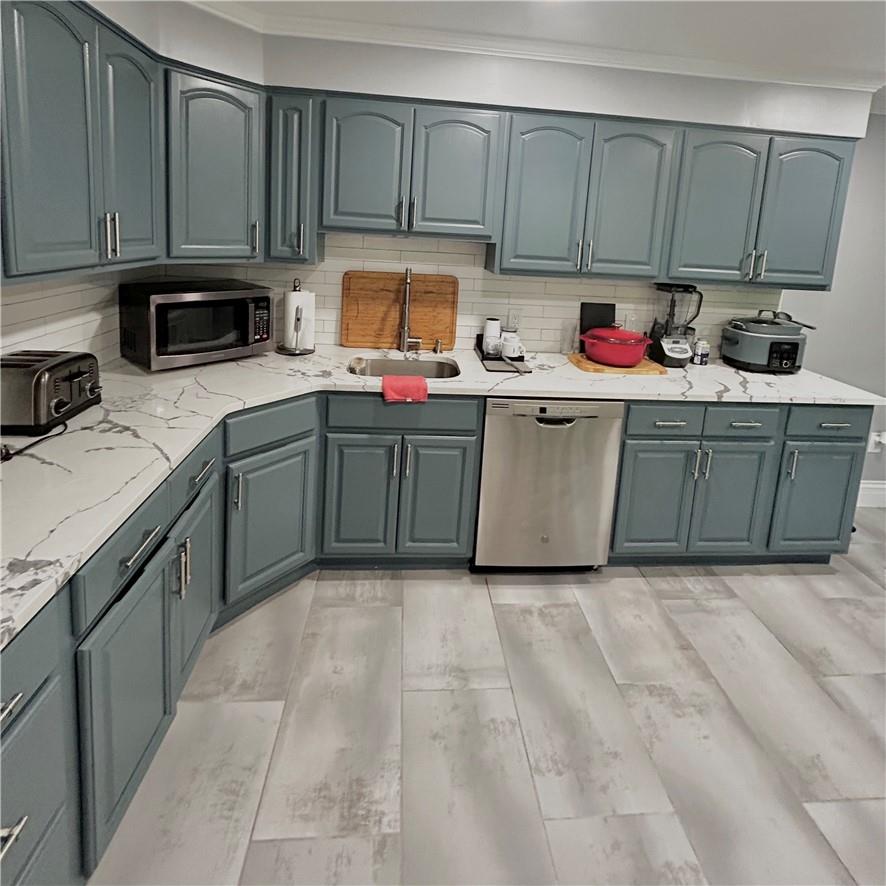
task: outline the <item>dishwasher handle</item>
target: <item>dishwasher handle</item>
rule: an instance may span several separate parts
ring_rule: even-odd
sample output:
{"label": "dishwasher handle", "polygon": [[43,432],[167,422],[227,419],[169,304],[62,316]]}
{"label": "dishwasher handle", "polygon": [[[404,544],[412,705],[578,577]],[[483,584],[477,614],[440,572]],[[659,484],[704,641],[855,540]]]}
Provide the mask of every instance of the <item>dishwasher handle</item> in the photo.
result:
{"label": "dishwasher handle", "polygon": [[541,427],[557,428],[561,428],[565,429],[573,426],[577,420],[575,417],[567,418],[545,417],[540,417],[536,416],[534,420],[537,425]]}

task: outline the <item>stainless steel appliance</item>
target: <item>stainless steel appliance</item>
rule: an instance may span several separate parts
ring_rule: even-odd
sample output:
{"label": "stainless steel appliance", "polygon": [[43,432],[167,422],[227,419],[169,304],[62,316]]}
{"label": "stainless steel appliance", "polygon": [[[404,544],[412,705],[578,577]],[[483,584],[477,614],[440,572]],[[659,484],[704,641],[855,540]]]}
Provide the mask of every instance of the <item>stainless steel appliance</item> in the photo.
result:
{"label": "stainless steel appliance", "polygon": [[721,340],[721,357],[725,363],[741,370],[772,373],[795,373],[801,368],[807,340],[803,329],[815,329],[815,327],[796,321],[786,312],[760,309],[756,317],[733,318],[723,330]]}
{"label": "stainless steel appliance", "polygon": [[624,409],[622,402],[543,400],[488,400],[486,410],[477,546],[474,566],[507,568],[584,567],[605,564],[608,558]]}
{"label": "stainless steel appliance", "polygon": [[[648,352],[651,359],[666,367],[681,368],[688,364],[692,356],[690,341],[696,330],[691,325],[700,313],[703,303],[704,294],[691,284],[674,284],[656,283],[656,289],[667,296],[667,306],[657,314],[650,331],[651,344]],[[665,320],[659,320],[658,315],[663,315]]]}
{"label": "stainless steel appliance", "polygon": [[202,280],[160,276],[119,285],[120,339],[122,356],[150,370],[164,369],[246,357],[271,350],[273,346],[273,329],[272,290],[268,287],[235,279],[216,279]]}
{"label": "stainless steel appliance", "polygon": [[93,354],[82,352],[23,350],[0,357],[0,399],[2,403],[2,433],[40,436],[91,406],[101,402],[98,361]]}

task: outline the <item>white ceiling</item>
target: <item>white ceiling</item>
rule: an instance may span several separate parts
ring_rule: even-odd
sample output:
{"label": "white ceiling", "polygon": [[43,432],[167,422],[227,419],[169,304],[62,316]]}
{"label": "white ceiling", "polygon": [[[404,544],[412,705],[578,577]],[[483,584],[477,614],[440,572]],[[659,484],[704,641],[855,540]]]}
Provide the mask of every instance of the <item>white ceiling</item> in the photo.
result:
{"label": "white ceiling", "polygon": [[875,89],[886,83],[886,4],[880,0],[853,2],[794,0],[699,2],[692,0],[636,0],[630,2],[563,0],[475,0],[471,3],[436,0],[190,0],[196,6],[261,33],[473,52],[737,79]]}

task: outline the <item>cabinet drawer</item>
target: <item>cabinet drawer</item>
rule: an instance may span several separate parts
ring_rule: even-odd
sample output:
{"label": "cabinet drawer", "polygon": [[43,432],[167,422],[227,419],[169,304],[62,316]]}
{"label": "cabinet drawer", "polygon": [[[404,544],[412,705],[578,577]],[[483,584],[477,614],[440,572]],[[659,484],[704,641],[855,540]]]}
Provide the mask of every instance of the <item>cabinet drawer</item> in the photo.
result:
{"label": "cabinet drawer", "polygon": [[792,406],[789,414],[786,433],[791,436],[808,437],[866,437],[870,426],[872,407],[860,406]]}
{"label": "cabinet drawer", "polygon": [[199,489],[220,470],[223,457],[221,429],[215,429],[191,452],[173,473],[169,480],[170,509],[172,517],[179,513]]}
{"label": "cabinet drawer", "polygon": [[[0,726],[4,731],[11,726],[58,663],[60,649],[64,635],[62,598],[61,594],[50,600],[2,652],[0,659],[0,670],[2,674],[2,696],[0,700],[2,715]],[[5,818],[2,826],[8,826]]]}
{"label": "cabinet drawer", "polygon": [[3,883],[13,883],[48,829],[62,812],[66,797],[67,781],[65,767],[65,750],[64,729],[67,722],[63,697],[63,682],[59,676],[54,676],[34,700],[33,704],[3,737],[0,770],[2,774],[2,796],[0,800],[0,817],[4,828],[20,825],[18,835],[8,849],[3,860]]}
{"label": "cabinet drawer", "polygon": [[228,456],[235,455],[289,439],[316,430],[318,423],[318,406],[316,397],[306,397],[257,408],[227,418],[225,422],[225,449]]}
{"label": "cabinet drawer", "polygon": [[423,403],[386,403],[380,395],[330,395],[328,399],[327,424],[328,428],[349,428],[365,430],[392,430],[415,431],[476,432],[481,420],[481,401],[476,399],[435,398]]}
{"label": "cabinet drawer", "polygon": [[629,410],[625,433],[629,436],[685,437],[697,437],[701,435],[704,422],[705,409],[704,405],[643,404],[631,404]]}
{"label": "cabinet drawer", "polygon": [[80,635],[88,628],[123,584],[136,573],[151,551],[162,539],[171,518],[168,484],[164,482],[112,537],[77,573],[71,580],[72,604],[72,617],[75,635]]}
{"label": "cabinet drawer", "polygon": [[742,437],[773,437],[778,433],[781,410],[778,406],[767,407],[741,406],[709,406],[706,411],[703,432],[705,436]]}

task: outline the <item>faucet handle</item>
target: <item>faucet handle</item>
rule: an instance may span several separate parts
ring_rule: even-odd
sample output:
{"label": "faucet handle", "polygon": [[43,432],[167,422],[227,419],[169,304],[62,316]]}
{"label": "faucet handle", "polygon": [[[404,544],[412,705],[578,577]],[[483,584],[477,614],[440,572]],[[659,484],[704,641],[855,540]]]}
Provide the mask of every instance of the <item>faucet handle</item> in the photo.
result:
{"label": "faucet handle", "polygon": [[436,354],[441,354],[443,350],[443,346],[442,339],[436,337],[433,352]]}

